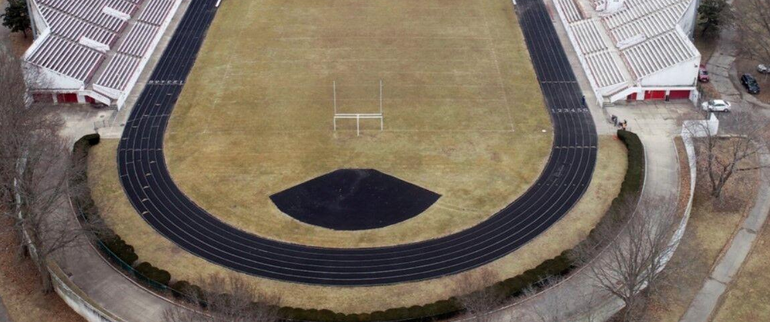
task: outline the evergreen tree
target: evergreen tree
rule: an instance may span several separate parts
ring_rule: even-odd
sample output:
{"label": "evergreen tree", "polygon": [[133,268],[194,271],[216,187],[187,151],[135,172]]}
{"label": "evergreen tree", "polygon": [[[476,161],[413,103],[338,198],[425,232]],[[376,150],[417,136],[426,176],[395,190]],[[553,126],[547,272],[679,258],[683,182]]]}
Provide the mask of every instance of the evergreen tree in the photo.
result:
{"label": "evergreen tree", "polygon": [[706,34],[717,35],[722,25],[727,25],[731,16],[731,12],[726,0],[703,0],[698,8],[699,20],[700,20],[699,24],[702,28],[702,35],[708,35]]}
{"label": "evergreen tree", "polygon": [[28,12],[26,0],[8,0],[9,3],[5,10],[5,13],[1,15],[3,19],[2,25],[7,27],[13,32],[22,32],[25,38],[27,37],[26,31],[31,28],[30,17],[28,16]]}

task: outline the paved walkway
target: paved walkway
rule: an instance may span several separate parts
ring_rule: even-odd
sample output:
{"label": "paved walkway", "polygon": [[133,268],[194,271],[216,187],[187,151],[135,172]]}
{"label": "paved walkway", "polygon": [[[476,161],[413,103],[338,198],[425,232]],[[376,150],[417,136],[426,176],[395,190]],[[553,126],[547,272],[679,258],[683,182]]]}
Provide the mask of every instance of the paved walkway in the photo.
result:
{"label": "paved walkway", "polygon": [[[68,249],[64,260],[59,262],[60,267],[69,275],[72,282],[76,285],[96,303],[109,312],[125,321],[149,322],[162,321],[163,312],[172,304],[159,297],[130,280],[102,258],[98,251],[88,246],[84,249]],[[122,130],[120,123],[124,121],[118,115],[127,115],[130,108],[124,108],[120,113],[110,109],[96,109],[89,107],[62,110],[61,114],[66,124],[65,128],[61,134],[73,142],[84,135],[100,131],[109,130],[113,136],[118,135]],[[183,1],[159,44],[157,48],[164,48],[168,42],[186,9],[189,2]],[[148,63],[133,92],[140,92],[154,67],[162,50],[157,50]],[[126,106],[132,106],[133,102],[127,102]],[[71,216],[71,210],[64,209]]]}
{"label": "paved walkway", "polygon": [[0,322],[10,322],[12,321],[9,316],[8,317],[7,311],[3,303],[2,304],[2,300],[0,297]]}

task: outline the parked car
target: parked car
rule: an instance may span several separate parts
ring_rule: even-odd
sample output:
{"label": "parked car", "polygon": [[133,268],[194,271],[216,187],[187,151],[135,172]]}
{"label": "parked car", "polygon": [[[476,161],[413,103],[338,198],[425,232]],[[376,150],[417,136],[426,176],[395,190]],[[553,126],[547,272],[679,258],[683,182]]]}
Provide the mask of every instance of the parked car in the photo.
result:
{"label": "parked car", "polygon": [[759,64],[757,67],[757,71],[762,74],[770,74],[770,66],[765,65],[763,64]]}
{"label": "parked car", "polygon": [[698,80],[698,81],[703,82],[708,82],[710,81],[710,77],[708,72],[705,66],[701,64],[699,67]]}
{"label": "parked car", "polygon": [[707,111],[712,112],[730,112],[731,107],[730,103],[723,100],[718,99],[714,99],[702,103],[702,108]]}
{"label": "parked car", "polygon": [[741,77],[741,84],[747,89],[748,93],[753,94],[757,94],[760,92],[760,88],[756,80],[752,75],[748,74],[743,74]]}

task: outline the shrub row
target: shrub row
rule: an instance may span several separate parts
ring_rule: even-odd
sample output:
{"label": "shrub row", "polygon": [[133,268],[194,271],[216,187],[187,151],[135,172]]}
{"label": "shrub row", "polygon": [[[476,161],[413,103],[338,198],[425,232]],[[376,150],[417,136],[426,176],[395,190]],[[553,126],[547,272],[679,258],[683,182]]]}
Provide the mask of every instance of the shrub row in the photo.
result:
{"label": "shrub row", "polygon": [[100,136],[96,134],[91,134],[83,137],[74,143],[72,157],[72,164],[73,170],[70,177],[70,187],[77,187],[77,193],[71,194],[73,203],[80,211],[79,219],[90,224],[97,241],[105,250],[111,258],[124,268],[133,271],[138,278],[147,280],[150,284],[157,283],[167,286],[171,278],[170,273],[164,270],[157,268],[146,262],[140,264],[134,268],[133,264],[138,260],[138,255],[134,252],[134,247],[126,243],[122,238],[109,228],[101,225],[102,221],[98,208],[92,198],[88,182],[87,160],[90,148],[100,142]]}
{"label": "shrub row", "polygon": [[140,274],[136,277],[147,279],[151,282],[159,283],[164,286],[168,286],[171,279],[171,275],[168,271],[158,268],[147,262],[142,262],[133,269]]}

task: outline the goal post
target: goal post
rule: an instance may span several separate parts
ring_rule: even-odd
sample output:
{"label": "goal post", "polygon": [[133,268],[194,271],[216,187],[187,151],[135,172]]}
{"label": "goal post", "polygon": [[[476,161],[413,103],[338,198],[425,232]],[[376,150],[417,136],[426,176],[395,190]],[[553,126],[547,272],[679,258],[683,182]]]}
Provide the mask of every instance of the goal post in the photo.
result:
{"label": "goal post", "polygon": [[333,128],[336,133],[337,129],[337,119],[356,119],[356,133],[359,137],[361,132],[360,127],[361,119],[379,119],[380,123],[380,131],[384,131],[383,103],[383,83],[381,79],[379,82],[379,113],[339,113],[338,110],[337,104],[336,81],[333,81],[333,107],[334,111],[333,122]]}

